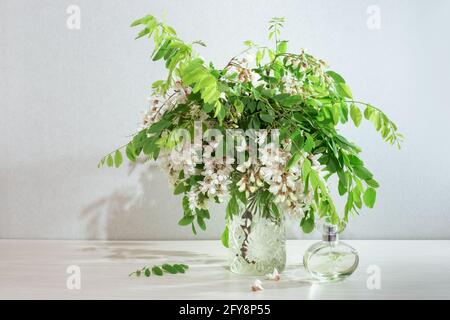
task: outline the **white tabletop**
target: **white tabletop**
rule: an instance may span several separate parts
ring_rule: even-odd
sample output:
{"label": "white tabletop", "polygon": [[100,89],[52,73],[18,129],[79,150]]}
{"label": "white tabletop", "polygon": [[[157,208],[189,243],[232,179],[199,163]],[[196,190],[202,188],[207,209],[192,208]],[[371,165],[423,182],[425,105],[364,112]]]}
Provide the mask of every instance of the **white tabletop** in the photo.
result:
{"label": "white tabletop", "polygon": [[[301,257],[312,241],[292,240],[287,243],[288,266],[277,283],[263,278],[235,275],[227,270],[227,252],[218,241],[62,241],[0,240],[0,299],[411,299],[415,298],[434,299],[450,299],[450,241],[349,241],[360,253],[360,265],[354,274],[348,279],[340,283],[324,284],[312,281],[301,265]],[[185,263],[191,267],[186,274],[133,278],[127,276],[130,272],[147,265],[163,264],[164,263]],[[67,274],[67,268],[72,265],[79,266],[81,289],[67,287],[67,278],[77,273]],[[264,291],[253,292],[249,289],[256,278],[263,282]],[[72,276],[70,283],[77,283]]]}

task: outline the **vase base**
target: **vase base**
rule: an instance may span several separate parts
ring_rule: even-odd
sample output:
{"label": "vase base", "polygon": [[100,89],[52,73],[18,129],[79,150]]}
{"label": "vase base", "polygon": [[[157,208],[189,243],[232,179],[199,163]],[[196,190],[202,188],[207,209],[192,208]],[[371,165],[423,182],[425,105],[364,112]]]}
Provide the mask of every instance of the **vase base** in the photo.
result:
{"label": "vase base", "polygon": [[276,261],[276,263],[272,262],[267,263],[252,263],[244,262],[242,258],[236,257],[231,262],[229,266],[229,270],[235,274],[251,276],[257,276],[266,275],[272,273],[276,268],[280,274],[285,268],[285,262],[281,261]]}

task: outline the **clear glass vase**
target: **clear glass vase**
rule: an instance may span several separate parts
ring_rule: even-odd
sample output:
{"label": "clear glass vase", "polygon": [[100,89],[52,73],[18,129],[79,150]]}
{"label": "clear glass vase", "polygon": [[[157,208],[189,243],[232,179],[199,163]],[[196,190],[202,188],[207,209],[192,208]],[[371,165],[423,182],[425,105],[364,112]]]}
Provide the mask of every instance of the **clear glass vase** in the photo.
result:
{"label": "clear glass vase", "polygon": [[284,218],[263,217],[254,206],[247,205],[240,208],[239,214],[234,216],[228,223],[229,237],[229,265],[231,271],[238,274],[251,275],[264,275],[272,272],[276,268],[280,273],[284,270],[286,261],[286,241],[285,222]]}

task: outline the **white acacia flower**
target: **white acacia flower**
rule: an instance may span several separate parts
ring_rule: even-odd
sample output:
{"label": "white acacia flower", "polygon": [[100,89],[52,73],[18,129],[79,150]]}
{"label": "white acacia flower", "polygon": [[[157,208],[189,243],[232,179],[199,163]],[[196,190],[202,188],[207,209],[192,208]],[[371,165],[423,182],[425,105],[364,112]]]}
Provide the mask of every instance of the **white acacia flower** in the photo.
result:
{"label": "white acacia flower", "polygon": [[281,278],[279,273],[277,269],[275,267],[273,271],[273,272],[266,275],[266,277],[268,280],[279,281],[280,279]]}
{"label": "white acacia flower", "polygon": [[248,52],[243,56],[242,61],[243,64],[247,64],[253,62],[255,60],[256,56],[253,52]]}
{"label": "white acacia flower", "polygon": [[196,188],[192,188],[187,194],[189,206],[189,209],[194,212],[196,208],[199,208],[200,206],[198,202],[199,198],[199,190]]}
{"label": "white acacia flower", "polygon": [[236,146],[236,151],[240,153],[243,152],[245,152],[248,148],[247,143],[245,139],[246,138],[241,138]]}
{"label": "white acacia flower", "polygon": [[259,149],[259,159],[264,166],[275,166],[279,164],[285,164],[286,162],[286,154],[283,154],[282,150],[277,145],[273,143],[269,143]]}
{"label": "white acacia flower", "polygon": [[258,170],[250,169],[247,173],[242,176],[240,180],[236,183],[240,192],[245,192],[245,193],[247,197],[251,194],[255,192],[260,188],[263,187],[264,184],[259,174]]}
{"label": "white acacia flower", "polygon": [[261,76],[257,73],[252,71],[251,74],[251,82],[254,87],[258,87],[261,83],[260,84]]}
{"label": "white acacia flower", "polygon": [[309,207],[309,204],[306,204],[299,199],[299,200],[295,201],[291,201],[285,202],[283,206],[282,205],[283,210],[291,216],[295,218],[300,219],[304,217],[306,211]]}
{"label": "white acacia flower", "polygon": [[257,140],[256,140],[259,145],[264,145],[266,143],[268,132],[267,130],[259,130],[257,133]]}
{"label": "white acacia flower", "polygon": [[200,105],[196,104],[191,104],[190,107],[189,113],[190,117],[196,121],[200,121],[202,122],[206,121],[209,117],[202,109]]}
{"label": "white acacia flower", "polygon": [[221,92],[219,97],[221,98],[219,99],[226,100],[227,100],[227,96],[226,96],[225,92]]}
{"label": "white acacia flower", "polygon": [[197,169],[196,166],[200,159],[199,158],[196,150],[190,144],[186,144],[180,149],[175,148],[171,150],[164,156],[165,162],[165,168],[169,173],[169,175],[179,174],[182,170],[186,178],[197,173]]}
{"label": "white acacia flower", "polygon": [[172,106],[181,103],[186,103],[189,95],[192,91],[192,87],[184,86],[180,79],[175,82],[173,87],[174,93],[171,99]]}
{"label": "white acacia flower", "polygon": [[253,162],[253,160],[252,159],[248,159],[248,160],[240,164],[236,167],[236,170],[242,173],[244,173],[252,166]]}
{"label": "white acacia flower", "polygon": [[251,288],[252,291],[256,292],[257,291],[261,291],[265,289],[262,286],[262,282],[260,280],[256,279],[252,285]]}
{"label": "white acacia flower", "polygon": [[320,164],[321,163],[317,160],[323,155],[320,153],[317,154],[309,155],[308,158],[311,162],[311,165],[314,170],[318,171],[322,170],[325,166]]}

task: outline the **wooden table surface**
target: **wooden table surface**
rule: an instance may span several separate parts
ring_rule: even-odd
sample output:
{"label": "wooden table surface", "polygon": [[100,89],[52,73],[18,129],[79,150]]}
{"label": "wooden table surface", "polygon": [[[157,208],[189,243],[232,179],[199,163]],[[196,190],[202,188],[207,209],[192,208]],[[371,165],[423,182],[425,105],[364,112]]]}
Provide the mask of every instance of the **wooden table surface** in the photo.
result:
{"label": "wooden table surface", "polygon": [[[417,299],[450,299],[450,241],[349,241],[360,253],[360,266],[350,278],[342,282],[329,284],[317,283],[308,276],[301,263],[302,254],[313,241],[299,240],[289,240],[287,246],[287,267],[280,281],[276,282],[267,280],[263,277],[239,276],[227,271],[227,249],[223,248],[219,241],[94,241],[0,240],[0,299]],[[128,273],[144,266],[165,263],[185,263],[191,267],[186,274],[130,278]],[[250,288],[256,277],[263,282],[264,291],[252,292]],[[67,282],[72,283],[79,267],[80,288],[67,287]]]}

